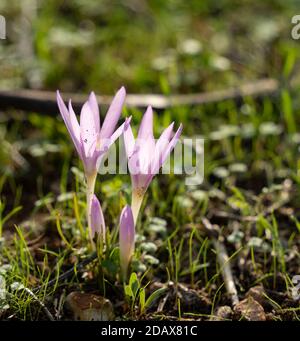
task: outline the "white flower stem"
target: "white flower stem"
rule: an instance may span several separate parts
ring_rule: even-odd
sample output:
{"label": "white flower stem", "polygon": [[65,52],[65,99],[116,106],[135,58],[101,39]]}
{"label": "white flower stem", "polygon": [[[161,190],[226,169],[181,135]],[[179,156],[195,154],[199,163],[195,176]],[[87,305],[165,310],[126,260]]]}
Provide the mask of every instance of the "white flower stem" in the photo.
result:
{"label": "white flower stem", "polygon": [[134,189],[132,193],[132,199],[131,206],[134,220],[134,224],[136,225],[140,208],[144,197],[144,191],[142,191],[139,189]]}
{"label": "white flower stem", "polygon": [[92,238],[91,221],[91,206],[92,198],[94,194],[96,177],[97,177],[97,173],[96,172],[86,177],[87,187],[86,197],[87,199],[87,212],[86,210],[87,217],[87,221],[88,225],[89,235],[91,242],[92,246],[94,246],[94,243]]}

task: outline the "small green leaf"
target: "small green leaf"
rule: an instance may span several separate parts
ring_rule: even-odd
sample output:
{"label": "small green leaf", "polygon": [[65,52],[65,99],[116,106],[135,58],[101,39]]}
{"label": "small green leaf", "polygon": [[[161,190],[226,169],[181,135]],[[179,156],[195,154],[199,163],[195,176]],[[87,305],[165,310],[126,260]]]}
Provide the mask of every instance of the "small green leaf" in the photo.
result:
{"label": "small green leaf", "polygon": [[133,272],[130,277],[129,284],[130,287],[133,294],[133,298],[135,298],[140,287],[140,284],[136,273],[134,272]]}
{"label": "small green leaf", "polygon": [[143,288],[141,288],[139,295],[140,307],[141,313],[143,313],[145,308],[145,289]]}
{"label": "small green leaf", "polygon": [[164,288],[161,288],[159,289],[158,289],[151,294],[146,301],[145,305],[145,309],[146,308],[152,307],[150,306],[168,289]]}
{"label": "small green leaf", "polygon": [[130,285],[125,285],[124,287],[125,295],[129,297],[131,299],[133,299],[133,293],[131,289]]}

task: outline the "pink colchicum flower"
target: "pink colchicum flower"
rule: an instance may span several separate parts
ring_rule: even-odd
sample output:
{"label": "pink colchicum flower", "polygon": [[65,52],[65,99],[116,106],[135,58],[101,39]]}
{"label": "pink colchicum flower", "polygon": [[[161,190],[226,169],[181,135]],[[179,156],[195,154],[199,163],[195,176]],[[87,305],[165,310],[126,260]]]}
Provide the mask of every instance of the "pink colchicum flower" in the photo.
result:
{"label": "pink colchicum flower", "polygon": [[79,156],[83,162],[87,185],[87,213],[88,225],[90,229],[90,238],[92,233],[90,217],[91,201],[94,194],[94,190],[97,173],[101,160],[109,148],[123,132],[125,126],[130,119],[126,120],[116,131],[115,128],[119,120],[126,95],[125,87],[121,87],[113,99],[105,118],[101,128],[100,121],[99,108],[95,94],[92,91],[87,101],[82,106],[80,117],[80,125],[78,122],[70,100],[67,108],[60,95],[59,91],[57,91],[57,101],[60,112],[66,126]]}
{"label": "pink colchicum flower", "polygon": [[132,130],[129,124],[124,128],[124,140],[126,152],[128,160],[128,165],[131,176],[132,186],[132,201],[131,205],[133,213],[134,221],[136,223],[141,204],[145,193],[154,176],[155,176],[170,154],[178,141],[182,131],[182,123],[174,135],[173,131],[174,121],[164,130],[156,143],[153,134],[153,112],[151,107],[149,106],[144,115],[139,128],[137,140],[134,139]]}
{"label": "pink colchicum flower", "polygon": [[96,196],[97,195],[93,195],[91,203],[91,210],[90,215],[91,215],[90,219],[91,223],[91,236],[93,239],[96,233],[100,235],[103,241],[105,241],[105,222],[101,206],[99,201]]}
{"label": "pink colchicum flower", "polygon": [[99,157],[103,156],[108,149],[123,132],[124,125],[120,127],[115,131],[114,131],[120,117],[126,94],[125,88],[123,86],[115,96],[109,108],[101,128],[100,127],[100,119],[98,103],[94,92],[91,92],[87,102],[85,102],[81,110],[80,119],[80,125],[78,122],[70,100],[67,108],[60,95],[59,91],[57,91],[57,101],[60,112],[77,151],[84,165],[85,173],[87,177],[94,175],[97,171],[97,166],[99,163]]}
{"label": "pink colchicum flower", "polygon": [[123,209],[120,216],[119,242],[120,254],[120,262],[122,275],[124,280],[126,281],[128,268],[132,257],[134,252],[135,244],[135,227],[133,215],[130,205],[126,205]]}

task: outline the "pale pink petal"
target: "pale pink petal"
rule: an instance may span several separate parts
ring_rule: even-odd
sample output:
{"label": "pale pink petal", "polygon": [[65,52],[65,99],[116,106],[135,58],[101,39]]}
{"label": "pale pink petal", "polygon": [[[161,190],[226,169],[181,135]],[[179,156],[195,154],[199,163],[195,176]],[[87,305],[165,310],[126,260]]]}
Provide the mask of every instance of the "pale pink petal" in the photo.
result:
{"label": "pale pink petal", "polygon": [[124,129],[124,143],[127,157],[131,157],[132,153],[133,154],[135,143],[135,139],[130,125],[128,125],[127,128]]}
{"label": "pale pink petal", "polygon": [[160,161],[159,169],[161,167],[166,160],[169,155],[172,151],[176,145],[179,139],[182,132],[183,127],[181,123],[180,125],[174,136],[168,145],[163,153],[162,158]]}
{"label": "pale pink petal", "polygon": [[96,97],[94,93],[95,92],[91,92],[88,101],[90,106],[92,110],[94,115],[94,119],[95,125],[96,133],[100,133],[100,115],[99,108]]}
{"label": "pale pink petal", "polygon": [[123,105],[125,100],[126,94],[125,88],[123,86],[117,93],[114,98],[109,108],[103,123],[100,133],[100,138],[102,139],[106,139],[110,137],[115,129],[117,123],[120,117]]}
{"label": "pale pink petal", "polygon": [[132,149],[133,141],[130,133],[128,140],[128,146],[131,152],[128,164],[131,174],[149,174],[151,166],[151,161],[154,154],[155,148],[155,143],[153,135],[153,112],[151,107],[149,106],[143,116],[142,121],[139,128],[138,137],[135,142],[133,150]]}
{"label": "pale pink petal", "polygon": [[131,117],[127,118],[126,118],[125,122],[111,135],[111,137],[104,140],[100,140],[100,145],[97,146],[96,150],[97,154],[96,158],[97,158],[96,164],[96,168],[98,169],[105,154],[113,144],[124,132],[125,128],[128,128],[128,126],[131,120]]}
{"label": "pale pink petal", "polygon": [[94,195],[93,194],[91,205],[91,235],[93,239],[95,235],[95,233],[97,233],[102,236],[103,239],[105,239],[105,223],[103,214],[100,203],[96,196]]}
{"label": "pale pink petal", "polygon": [[172,136],[174,124],[174,122],[172,122],[162,133],[158,140],[157,139],[156,148],[159,150],[163,149],[163,146],[165,146],[169,143]]}
{"label": "pale pink petal", "polygon": [[78,128],[78,122],[76,118],[76,116],[73,111],[69,112],[65,104],[60,95],[59,91],[57,91],[57,103],[62,117],[69,133],[76,149],[80,157],[82,158],[82,149]]}
{"label": "pale pink petal", "polygon": [[142,141],[140,145],[139,160],[140,169],[142,174],[151,174],[151,164],[154,157],[155,151],[155,141],[153,137],[149,136],[148,138]]}
{"label": "pale pink petal", "polygon": [[77,139],[80,140],[80,127],[75,113],[72,106],[71,100],[69,100],[68,109],[69,109],[70,121],[72,128]]}
{"label": "pale pink petal", "polygon": [[140,140],[147,139],[151,136],[154,140],[153,133],[153,111],[151,106],[148,106],[147,110],[146,111],[143,116],[140,126],[137,139]]}
{"label": "pale pink petal", "polygon": [[124,277],[126,277],[129,264],[134,252],[135,244],[135,230],[133,214],[130,206],[126,205],[123,209],[120,218],[119,242],[120,252],[120,259],[121,269]]}
{"label": "pale pink petal", "polygon": [[154,174],[146,174],[141,173],[137,174],[131,174],[131,176],[132,186],[133,190],[138,189],[141,191],[145,192],[146,191],[154,176]]}
{"label": "pale pink petal", "polygon": [[[150,184],[154,176],[154,175],[158,173],[159,169],[163,164],[175,146],[179,139],[180,135],[182,131],[182,126],[181,124],[171,141],[167,143],[169,137],[170,137],[173,126],[172,123],[163,133],[160,140],[160,143],[163,148],[164,145],[164,149],[159,150],[161,155],[153,160],[152,159],[151,167],[150,171],[146,172],[143,171],[144,169],[142,165],[142,171],[138,168],[134,168],[131,158],[128,162],[129,167],[131,175],[133,189],[137,188],[141,189],[146,190]],[[138,169],[138,172],[134,173],[131,169],[135,170]]]}
{"label": "pale pink petal", "polygon": [[101,140],[100,150],[98,147],[98,150],[102,153],[108,151],[109,147],[123,134],[126,126],[130,123],[131,117],[129,118],[127,118],[125,122],[108,138],[104,139],[106,140]]}
{"label": "pale pink petal", "polygon": [[95,123],[94,118],[94,114],[90,105],[87,101],[83,106],[81,111],[80,120],[80,132],[82,143],[83,141],[84,151],[86,156],[90,156],[92,154],[88,154],[88,150],[89,152],[94,143],[97,139],[97,135]]}
{"label": "pale pink petal", "polygon": [[126,118],[125,122],[112,134],[110,138],[110,142],[109,146],[115,142],[120,136],[120,135],[124,133],[125,128],[129,126],[131,119],[131,117],[127,118]]}
{"label": "pale pink petal", "polygon": [[174,122],[172,122],[162,133],[156,143],[154,156],[152,160],[151,167],[152,174],[157,174],[162,163],[162,159],[163,155],[169,144],[173,131]]}

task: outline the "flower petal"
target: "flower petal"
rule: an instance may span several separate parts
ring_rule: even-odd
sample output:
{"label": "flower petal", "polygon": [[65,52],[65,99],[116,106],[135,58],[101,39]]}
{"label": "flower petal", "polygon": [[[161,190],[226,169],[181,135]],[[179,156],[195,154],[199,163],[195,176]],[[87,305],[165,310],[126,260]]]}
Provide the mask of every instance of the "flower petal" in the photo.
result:
{"label": "flower petal", "polygon": [[181,123],[178,129],[167,147],[163,153],[162,157],[160,161],[159,168],[161,167],[166,160],[169,155],[172,151],[176,145],[179,139],[182,132],[183,127]]}
{"label": "flower petal", "polygon": [[124,278],[126,278],[128,267],[131,259],[134,252],[135,242],[135,231],[133,214],[130,206],[126,205],[123,209],[120,216],[119,244],[120,250],[120,260],[121,268]]}
{"label": "flower petal", "polygon": [[102,160],[102,159],[105,154],[116,140],[123,134],[126,127],[128,127],[129,123],[130,123],[131,117],[127,118],[126,118],[125,122],[112,134],[110,138],[108,138],[100,140],[100,147],[99,145],[96,149],[97,155],[96,167],[98,170]]}
{"label": "flower petal", "polygon": [[79,125],[75,114],[71,106],[68,107],[72,109],[68,111],[68,110],[58,90],[57,91],[57,103],[62,117],[69,133],[76,149],[80,157],[82,158],[82,148],[80,140],[79,127]]}
{"label": "flower petal", "polygon": [[96,232],[100,235],[105,239],[105,223],[103,214],[100,203],[96,196],[94,195],[93,194],[91,205],[91,235],[93,239],[95,235]]}
{"label": "flower petal", "polygon": [[167,148],[170,142],[171,136],[173,132],[174,122],[172,122],[162,133],[156,143],[154,156],[152,162],[151,168],[152,174],[157,174],[162,163],[162,159],[163,155]]}
{"label": "flower petal", "polygon": [[132,174],[146,174],[146,175],[151,173],[151,161],[153,157],[155,150],[155,142],[153,134],[153,112],[151,106],[149,106],[146,111],[143,117],[139,130],[138,134],[138,138],[136,139],[134,147],[131,151],[131,155],[128,163],[129,169]]}
{"label": "flower petal", "polygon": [[124,128],[124,142],[125,146],[126,154],[128,158],[131,157],[132,154],[134,150],[135,143],[135,139],[130,125],[128,125],[128,126]]}
{"label": "flower petal", "polygon": [[75,135],[78,140],[80,140],[80,127],[75,113],[72,106],[71,100],[70,99],[68,105],[69,115],[71,126]]}
{"label": "flower petal", "polygon": [[94,115],[93,111],[88,101],[83,106],[81,111],[80,120],[80,132],[82,143],[83,141],[84,151],[86,156],[91,156],[92,154],[91,153],[92,147],[97,139],[97,129],[95,124]]}
{"label": "flower petal", "polygon": [[138,137],[137,137],[139,140],[148,139],[148,137],[152,137],[154,140],[153,133],[153,111],[151,106],[148,106],[146,111],[143,116],[142,121],[139,128]]}
{"label": "flower petal", "polygon": [[100,133],[100,115],[99,108],[96,97],[94,92],[91,92],[89,97],[88,102],[92,110],[94,115],[94,119],[95,125],[96,133]]}
{"label": "flower petal", "polygon": [[153,137],[149,136],[147,139],[143,140],[139,146],[140,147],[139,158],[139,165],[141,173],[149,175],[152,171],[151,170],[152,161],[154,157],[155,151],[155,141]]}
{"label": "flower petal", "polygon": [[118,121],[120,117],[122,109],[125,99],[126,95],[126,91],[124,87],[122,87],[117,93],[114,98],[109,108],[103,123],[100,133],[100,138],[103,139],[109,138],[113,132]]}

